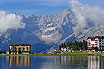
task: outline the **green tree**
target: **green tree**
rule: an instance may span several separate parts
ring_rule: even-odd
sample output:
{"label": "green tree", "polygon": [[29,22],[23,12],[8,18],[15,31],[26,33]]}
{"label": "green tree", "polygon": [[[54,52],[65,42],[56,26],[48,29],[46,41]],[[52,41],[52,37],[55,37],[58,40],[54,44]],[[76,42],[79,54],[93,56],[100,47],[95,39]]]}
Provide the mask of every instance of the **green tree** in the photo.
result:
{"label": "green tree", "polygon": [[66,46],[69,47],[70,47],[70,42],[67,42]]}
{"label": "green tree", "polygon": [[73,45],[72,48],[72,50],[75,50],[73,51],[77,50],[77,46],[75,45]]}

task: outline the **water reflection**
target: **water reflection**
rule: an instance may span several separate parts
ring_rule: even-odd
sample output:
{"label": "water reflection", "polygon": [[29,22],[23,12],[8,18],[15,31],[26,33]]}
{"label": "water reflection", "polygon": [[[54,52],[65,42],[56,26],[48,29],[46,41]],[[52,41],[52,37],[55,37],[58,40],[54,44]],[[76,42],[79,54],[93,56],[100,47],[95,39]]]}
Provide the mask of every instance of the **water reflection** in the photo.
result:
{"label": "water reflection", "polygon": [[49,56],[45,57],[42,57],[42,59],[45,59],[45,62],[41,62],[43,63],[41,64],[39,69],[62,69],[61,65],[60,67],[60,63],[59,58],[60,60],[59,56]]}
{"label": "water reflection", "polygon": [[88,56],[88,69],[100,69],[100,57],[98,56]]}
{"label": "water reflection", "polygon": [[100,56],[60,56],[60,60],[61,66],[65,68],[66,69],[76,69],[74,68],[81,69],[104,69],[103,65],[104,67],[104,58]]}
{"label": "water reflection", "polygon": [[104,69],[104,57],[98,56],[88,56],[88,69]]}
{"label": "water reflection", "polygon": [[60,58],[61,66],[66,69],[76,69],[74,68],[81,69],[87,69],[88,68],[87,64],[88,66],[87,62],[88,63],[87,59],[88,60],[86,56],[84,58],[84,55],[82,59],[82,56],[60,56]]}
{"label": "water reflection", "polygon": [[[1,66],[0,64],[0,69],[4,69],[4,67],[8,67],[11,69],[104,69],[104,57],[100,56],[8,56],[4,57],[0,57],[1,63],[0,61]],[[9,68],[5,68],[7,69]]]}
{"label": "water reflection", "polygon": [[30,66],[31,61],[31,57],[29,56],[9,56],[9,65],[10,67],[13,66],[21,67],[24,66],[22,67],[26,66]]}

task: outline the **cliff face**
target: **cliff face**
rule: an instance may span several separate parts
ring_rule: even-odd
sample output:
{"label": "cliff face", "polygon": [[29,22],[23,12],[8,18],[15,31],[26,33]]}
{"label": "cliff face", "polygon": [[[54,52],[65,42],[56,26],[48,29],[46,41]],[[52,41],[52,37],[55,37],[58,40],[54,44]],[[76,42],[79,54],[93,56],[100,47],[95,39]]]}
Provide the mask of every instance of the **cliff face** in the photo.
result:
{"label": "cliff face", "polygon": [[[9,46],[9,44],[20,44],[18,43],[22,44],[26,43],[26,44],[28,43],[32,45],[32,50],[39,51],[45,50],[51,48],[49,47],[60,45],[62,43],[69,41],[80,40],[85,39],[89,36],[102,35],[104,34],[104,30],[103,32],[104,26],[102,25],[97,25],[95,26],[93,22],[89,19],[87,19],[86,26],[82,28],[80,28],[80,26],[76,23],[76,19],[75,15],[72,10],[66,9],[65,8],[64,12],[60,13],[61,14],[51,15],[33,15],[26,17],[24,15],[20,15],[23,17],[23,22],[26,24],[25,29],[11,30],[9,30],[5,33],[7,34],[2,35],[1,38],[0,43],[1,41],[1,48],[4,49],[8,50]],[[18,13],[17,15],[19,15]]]}

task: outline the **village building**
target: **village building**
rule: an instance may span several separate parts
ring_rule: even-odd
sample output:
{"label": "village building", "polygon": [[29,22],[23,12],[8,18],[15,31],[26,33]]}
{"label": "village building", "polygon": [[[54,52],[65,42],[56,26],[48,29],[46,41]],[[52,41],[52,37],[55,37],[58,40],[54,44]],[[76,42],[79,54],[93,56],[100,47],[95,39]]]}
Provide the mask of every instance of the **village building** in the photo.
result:
{"label": "village building", "polygon": [[70,48],[68,47],[61,47],[61,51],[64,52],[70,52]]}
{"label": "village building", "polygon": [[30,54],[31,52],[31,45],[29,44],[12,44],[11,46],[10,44],[9,53],[10,54]]}
{"label": "village building", "polygon": [[98,50],[102,50],[100,51],[104,50],[104,36],[97,36],[93,37],[88,37],[87,39],[88,45],[88,49],[93,49],[98,48]]}
{"label": "village building", "polygon": [[53,53],[54,54],[61,54],[61,52],[59,48],[54,48]]}
{"label": "village building", "polygon": [[48,51],[47,50],[47,54],[61,54],[61,50],[58,48],[53,48]]}

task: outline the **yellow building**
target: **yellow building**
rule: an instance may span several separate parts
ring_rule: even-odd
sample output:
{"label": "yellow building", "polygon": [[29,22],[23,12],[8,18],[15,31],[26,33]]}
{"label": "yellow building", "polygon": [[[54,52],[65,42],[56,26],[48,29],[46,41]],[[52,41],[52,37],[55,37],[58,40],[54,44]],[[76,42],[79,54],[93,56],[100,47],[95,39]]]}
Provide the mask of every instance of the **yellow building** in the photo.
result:
{"label": "yellow building", "polygon": [[29,44],[12,44],[11,46],[10,44],[9,53],[12,54],[30,54],[31,52],[31,45]]}

